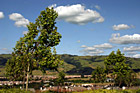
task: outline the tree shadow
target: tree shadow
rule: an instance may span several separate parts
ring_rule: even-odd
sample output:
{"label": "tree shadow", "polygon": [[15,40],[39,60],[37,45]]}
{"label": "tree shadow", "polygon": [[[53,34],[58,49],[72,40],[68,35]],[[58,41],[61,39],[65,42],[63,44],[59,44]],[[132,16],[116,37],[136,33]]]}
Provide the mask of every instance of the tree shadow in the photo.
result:
{"label": "tree shadow", "polygon": [[90,67],[82,67],[80,68],[74,68],[69,71],[68,71],[65,73],[71,74],[74,75],[72,74],[85,75],[89,75],[95,70]]}

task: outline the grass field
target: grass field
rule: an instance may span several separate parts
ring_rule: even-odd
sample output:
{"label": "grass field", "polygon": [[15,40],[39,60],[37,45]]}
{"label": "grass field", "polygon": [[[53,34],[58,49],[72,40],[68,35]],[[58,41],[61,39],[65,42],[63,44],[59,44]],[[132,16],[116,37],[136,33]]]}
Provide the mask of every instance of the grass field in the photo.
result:
{"label": "grass field", "polygon": [[26,91],[19,89],[0,89],[0,93],[33,93],[30,91]]}
{"label": "grass field", "polygon": [[98,90],[92,90],[79,92],[71,92],[74,93],[140,93],[140,90],[108,90],[104,89],[100,89]]}

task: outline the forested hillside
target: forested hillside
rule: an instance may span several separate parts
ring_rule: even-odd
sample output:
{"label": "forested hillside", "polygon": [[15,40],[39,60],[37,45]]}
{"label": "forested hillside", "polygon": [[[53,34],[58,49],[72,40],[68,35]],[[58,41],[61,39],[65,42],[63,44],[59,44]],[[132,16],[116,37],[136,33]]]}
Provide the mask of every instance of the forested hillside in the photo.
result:
{"label": "forested hillside", "polygon": [[[70,74],[91,74],[92,71],[98,66],[104,67],[104,59],[108,56],[81,56],[71,55],[63,54],[65,55],[61,55],[61,57],[64,61],[65,63],[64,65],[63,67],[66,72]],[[130,65],[132,68],[133,69],[136,71],[139,71],[140,67],[140,58],[130,58],[126,57],[127,61],[125,62]],[[69,66],[64,66],[66,65],[67,65]]]}
{"label": "forested hillside", "polygon": [[11,58],[11,55],[9,54],[0,54],[0,67],[3,66],[5,66],[5,64],[7,61],[7,60]]}
{"label": "forested hillside", "polygon": [[[68,74],[91,74],[92,71],[98,66],[104,67],[104,59],[108,56],[80,56],[74,55],[62,54],[64,55],[60,55],[62,59],[63,61],[64,59],[64,64],[58,68],[62,70],[63,70]],[[127,62],[126,63],[130,65],[135,71],[139,71],[140,67],[140,58],[128,58],[127,56],[126,60],[127,58]],[[0,66],[2,69],[5,65],[5,64],[7,61],[11,56],[10,54],[1,54],[0,57]]]}

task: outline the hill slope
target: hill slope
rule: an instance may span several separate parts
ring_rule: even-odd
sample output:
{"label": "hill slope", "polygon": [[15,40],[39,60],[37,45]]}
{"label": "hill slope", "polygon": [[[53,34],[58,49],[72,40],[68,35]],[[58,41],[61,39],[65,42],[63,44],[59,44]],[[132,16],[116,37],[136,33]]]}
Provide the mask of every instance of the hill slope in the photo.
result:
{"label": "hill slope", "polygon": [[[62,54],[64,55],[60,55],[62,59],[63,61],[64,59],[64,64],[58,68],[62,70],[63,70],[68,74],[91,74],[94,69],[98,66],[104,67],[104,59],[108,56],[78,56],[74,55]],[[140,58],[128,58],[127,56],[126,60],[127,58],[127,62],[126,63],[130,65],[132,68],[133,69],[137,70],[138,72],[140,68]],[[9,54],[1,54],[0,57],[0,69],[3,68],[4,68],[5,64],[10,57],[11,59],[11,55]]]}
{"label": "hill slope", "polygon": [[[63,54],[65,55],[61,55],[61,57],[67,65],[71,64],[72,65],[74,66],[72,67],[71,66],[67,66],[68,69],[70,67],[73,69],[67,70],[64,68],[64,70],[69,74],[91,74],[94,69],[98,66],[104,67],[104,59],[108,56],[78,56]],[[126,57],[127,61],[125,62],[130,65],[132,68],[133,69],[136,71],[139,71],[140,69],[140,58],[130,58]]]}

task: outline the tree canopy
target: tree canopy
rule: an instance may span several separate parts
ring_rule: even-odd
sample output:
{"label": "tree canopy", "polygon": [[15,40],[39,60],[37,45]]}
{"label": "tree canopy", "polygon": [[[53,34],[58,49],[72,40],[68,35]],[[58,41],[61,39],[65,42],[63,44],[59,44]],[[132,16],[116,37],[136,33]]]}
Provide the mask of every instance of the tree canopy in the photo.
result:
{"label": "tree canopy", "polygon": [[110,78],[113,78],[115,82],[116,86],[117,85],[121,87],[124,86],[128,85],[126,86],[131,86],[134,80],[135,76],[134,72],[133,71],[129,65],[127,64],[126,63],[126,59],[124,55],[124,53],[123,55],[119,49],[118,49],[115,55],[114,51],[113,50],[107,58],[106,58],[104,63],[105,63],[106,70],[107,74],[111,74],[109,75],[113,77]]}
{"label": "tree canopy", "polygon": [[[44,72],[47,69],[45,68],[52,69],[58,70],[57,69],[57,68],[62,62],[59,57],[60,56],[56,55],[56,51],[54,47],[55,46],[59,44],[61,38],[61,34],[57,32],[57,27],[55,26],[56,22],[55,21],[58,15],[56,11],[55,12],[53,8],[46,8],[46,10],[41,11],[41,12],[37,19],[35,23],[30,22],[28,26],[27,24],[28,32],[28,33],[23,36],[25,37],[20,38],[19,42],[18,40],[14,49],[14,50],[11,61],[13,62],[11,62],[9,61],[6,66],[7,71],[7,75],[11,76],[12,75],[8,73],[13,73],[11,70],[12,67],[11,66],[15,65],[14,69],[17,65],[17,68],[23,68],[18,71],[19,72],[24,72],[24,75],[27,74],[27,83],[28,81],[29,74],[31,74],[32,70],[37,69],[39,69]],[[17,64],[19,63],[23,65],[21,65]],[[27,84],[26,89],[28,86]],[[23,73],[18,73],[21,74]]]}
{"label": "tree canopy", "polygon": [[101,82],[101,83],[105,82],[106,78],[106,76],[105,69],[100,67],[97,67],[92,73],[92,77],[95,83],[96,81],[96,83]]}

